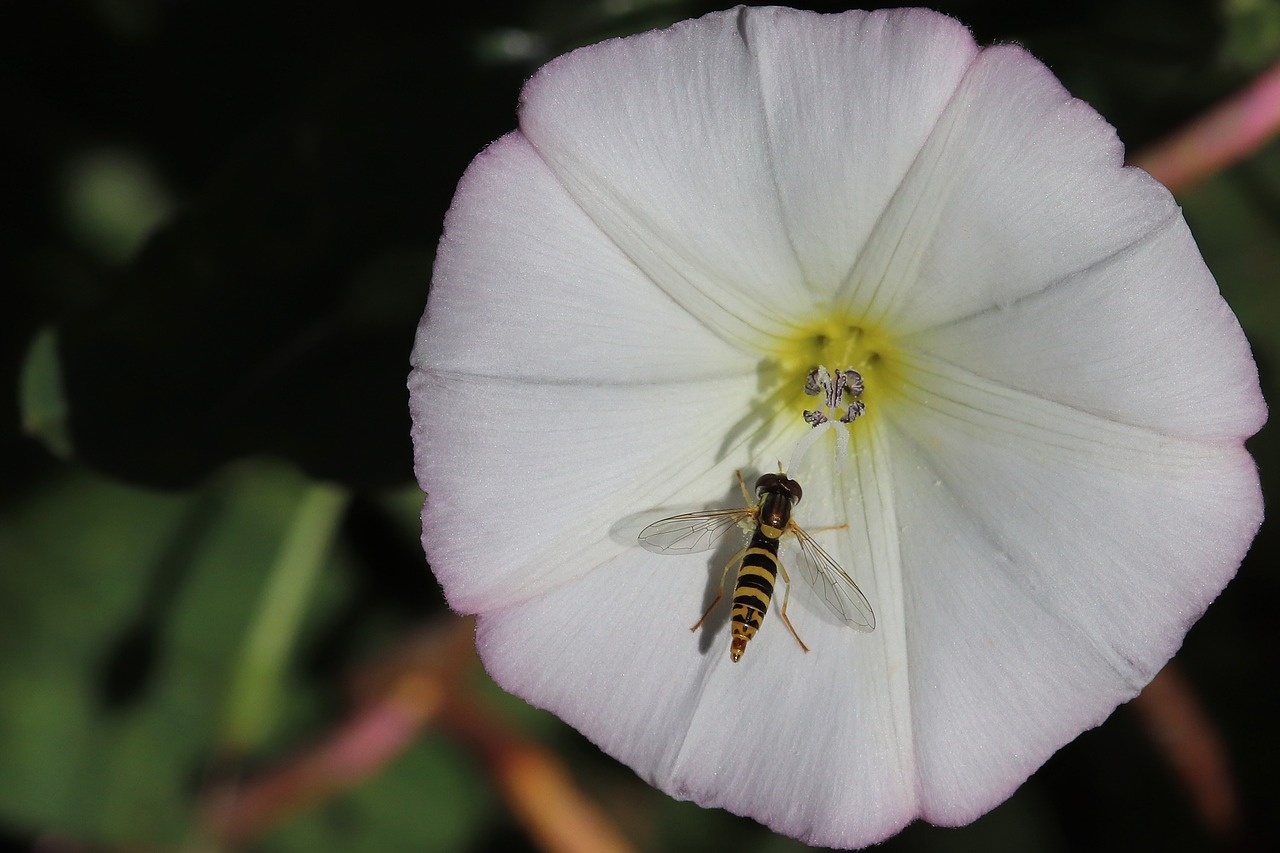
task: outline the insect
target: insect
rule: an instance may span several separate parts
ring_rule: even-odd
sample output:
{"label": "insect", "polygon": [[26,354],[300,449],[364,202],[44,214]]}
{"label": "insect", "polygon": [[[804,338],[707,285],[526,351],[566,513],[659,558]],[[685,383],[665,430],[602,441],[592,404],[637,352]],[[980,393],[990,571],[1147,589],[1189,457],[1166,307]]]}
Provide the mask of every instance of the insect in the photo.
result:
{"label": "insect", "polygon": [[788,584],[779,615],[804,652],[809,651],[788,619],[787,608],[792,582],[778,555],[783,536],[794,537],[796,564],[834,614],[851,627],[867,633],[875,629],[875,617],[869,602],[846,572],[792,518],[793,507],[801,500],[802,490],[799,483],[780,472],[763,474],[755,483],[757,499],[752,502],[740,471],[737,476],[747,507],[680,514],[652,523],[639,533],[639,543],[650,552],[665,554],[685,554],[709,550],[735,527],[751,535],[747,545],[726,564],[717,597],[691,630],[698,630],[722,598],[729,569],[739,566],[733,593],[730,656],[733,662],[738,662],[758,630],[770,604],[777,574]]}

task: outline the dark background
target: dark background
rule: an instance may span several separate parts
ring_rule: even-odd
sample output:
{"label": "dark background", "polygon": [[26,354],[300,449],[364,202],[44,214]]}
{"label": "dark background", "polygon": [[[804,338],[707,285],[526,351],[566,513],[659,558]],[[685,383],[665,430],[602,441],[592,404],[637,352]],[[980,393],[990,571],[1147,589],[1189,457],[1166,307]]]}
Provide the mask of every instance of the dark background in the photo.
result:
{"label": "dark background", "polygon": [[[0,503],[0,846],[17,850],[192,849],[198,796],[213,780],[268,771],[336,725],[350,705],[350,682],[422,626],[450,619],[418,549],[405,380],[414,329],[427,297],[434,246],[457,179],[483,145],[514,127],[519,85],[542,62],[576,46],[702,14],[717,5],[643,0],[458,3],[428,12],[377,3],[172,0],[52,0],[6,6],[0,48],[4,227],[0,227]],[[1267,567],[1275,536],[1266,525],[1237,578],[1192,632],[1177,660],[1230,765],[1243,811],[1242,828],[1225,836],[1203,822],[1161,742],[1130,708],[1062,750],[1007,803],[964,830],[912,826],[885,850],[1277,849],[1277,578]],[[945,3],[934,6],[970,24],[980,42],[1022,42],[1116,126],[1132,152],[1162,138],[1280,58],[1280,2],[1112,0],[1069,4]],[[473,753],[431,727],[372,779],[285,815],[246,845],[252,850],[489,850],[532,846]],[[1253,342],[1269,398],[1280,341],[1280,147],[1274,144],[1178,197],[1213,271]],[[667,800],[553,720],[477,681],[473,687],[513,729],[550,746],[641,850],[800,850],[747,820]],[[289,597],[299,614],[280,676],[246,731],[228,724],[231,685],[281,543],[318,480],[343,487],[332,555]],[[1273,426],[1251,442],[1268,488],[1276,470]]]}

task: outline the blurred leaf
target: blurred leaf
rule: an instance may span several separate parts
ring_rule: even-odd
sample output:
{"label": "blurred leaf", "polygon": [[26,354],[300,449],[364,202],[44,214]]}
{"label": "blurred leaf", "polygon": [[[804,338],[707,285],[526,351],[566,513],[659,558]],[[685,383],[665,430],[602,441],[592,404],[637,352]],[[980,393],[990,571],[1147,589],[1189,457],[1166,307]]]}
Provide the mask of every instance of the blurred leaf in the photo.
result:
{"label": "blurred leaf", "polygon": [[23,433],[40,440],[50,452],[64,460],[72,456],[73,449],[67,427],[67,414],[57,350],[56,333],[51,327],[39,332],[28,348],[19,382],[19,402]]}
{"label": "blurred leaf", "polygon": [[136,153],[122,150],[100,149],[85,152],[66,163],[62,178],[67,227],[76,241],[94,254],[108,261],[122,261],[132,254],[156,225],[170,213],[172,201],[147,162]]}
{"label": "blurred leaf", "polygon": [[1225,22],[1225,38],[1223,46],[1223,57],[1227,63],[1250,70],[1258,70],[1280,57],[1280,0],[1226,0],[1222,5],[1222,12]]}
{"label": "blurred leaf", "polygon": [[247,754],[260,747],[277,722],[276,716],[282,704],[286,669],[295,652],[299,626],[312,599],[312,592],[333,544],[348,497],[342,490],[326,485],[314,485],[302,494],[280,547],[267,572],[266,583],[245,639],[232,682],[220,747]]}
{"label": "blurred leaf", "polygon": [[[196,497],[163,495],[82,476],[67,476],[52,484],[0,523],[0,711],[0,814],[6,822],[33,828],[56,827],[95,844],[172,844],[182,837],[192,813],[191,793],[215,756],[211,746],[224,709],[231,668],[265,578],[307,484],[302,478],[281,469],[256,465],[239,468]],[[316,697],[297,683],[285,696],[292,714]],[[340,576],[329,570],[323,582],[331,587]]]}
{"label": "blurred leaf", "polygon": [[458,851],[468,849],[469,843],[497,818],[498,807],[492,790],[473,762],[441,736],[427,736],[394,761],[375,778],[344,795],[305,814],[266,836],[255,848],[267,853],[312,853],[326,849],[350,853],[396,853],[400,851]]}

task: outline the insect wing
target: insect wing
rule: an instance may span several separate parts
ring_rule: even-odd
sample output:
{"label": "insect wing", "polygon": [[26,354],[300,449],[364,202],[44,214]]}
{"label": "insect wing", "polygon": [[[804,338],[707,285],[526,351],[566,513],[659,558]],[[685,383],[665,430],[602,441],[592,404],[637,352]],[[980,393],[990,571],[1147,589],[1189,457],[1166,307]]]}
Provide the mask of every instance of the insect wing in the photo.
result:
{"label": "insect wing", "polygon": [[870,604],[857,585],[835,560],[826,553],[810,535],[793,523],[789,529],[795,536],[797,547],[795,551],[797,564],[804,575],[834,614],[851,627],[864,632],[872,632],[875,627],[875,616]]}
{"label": "insect wing", "polygon": [[663,519],[647,526],[639,533],[639,543],[653,553],[674,554],[695,553],[708,550],[721,540],[726,533],[739,526],[741,522],[753,518],[752,509],[742,508],[682,514]]}

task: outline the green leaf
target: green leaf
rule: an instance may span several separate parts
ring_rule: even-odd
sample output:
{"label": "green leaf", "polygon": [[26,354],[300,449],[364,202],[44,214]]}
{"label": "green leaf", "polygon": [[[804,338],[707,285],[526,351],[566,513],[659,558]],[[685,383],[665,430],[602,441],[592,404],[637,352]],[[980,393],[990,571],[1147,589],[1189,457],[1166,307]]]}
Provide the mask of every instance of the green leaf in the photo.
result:
{"label": "green leaf", "polygon": [[29,345],[19,381],[19,402],[23,431],[43,443],[50,452],[61,459],[69,459],[74,452],[67,424],[67,409],[57,351],[56,332],[52,327],[47,327],[38,333]]}
{"label": "green leaf", "polygon": [[1222,49],[1224,60],[1229,64],[1251,70],[1260,70],[1280,56],[1280,0],[1226,0],[1221,5],[1225,26],[1225,37]]}
{"label": "green leaf", "polygon": [[277,710],[283,704],[284,674],[295,646],[299,628],[318,576],[332,546],[346,501],[346,496],[339,488],[319,485],[310,488],[301,496],[294,517],[269,572],[269,576],[243,647],[231,687],[222,745],[237,752],[248,752],[259,746],[273,727]]}
{"label": "green leaf", "polygon": [[324,849],[347,853],[385,853],[399,850],[447,853],[467,849],[486,827],[496,821],[499,810],[494,794],[472,758],[440,736],[426,736],[380,772],[376,777],[338,798],[304,814],[265,837],[256,847],[264,853],[313,853]]}
{"label": "green leaf", "polygon": [[[193,788],[206,778],[216,756],[235,665],[274,564],[311,486],[306,479],[279,466],[252,464],[233,469],[196,495],[162,494],[73,473],[51,483],[0,522],[0,693],[0,819],[33,830],[57,828],[91,844],[161,846],[175,845],[188,831],[193,812]],[[318,702],[317,690],[292,677],[287,691],[272,683],[267,694],[282,705],[268,708],[268,717],[298,719],[307,705]],[[328,559],[316,582],[323,588],[341,587],[341,576]],[[268,729],[278,744],[282,732]]]}

